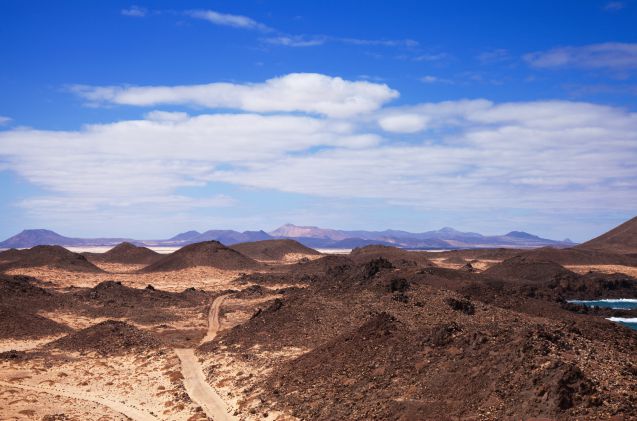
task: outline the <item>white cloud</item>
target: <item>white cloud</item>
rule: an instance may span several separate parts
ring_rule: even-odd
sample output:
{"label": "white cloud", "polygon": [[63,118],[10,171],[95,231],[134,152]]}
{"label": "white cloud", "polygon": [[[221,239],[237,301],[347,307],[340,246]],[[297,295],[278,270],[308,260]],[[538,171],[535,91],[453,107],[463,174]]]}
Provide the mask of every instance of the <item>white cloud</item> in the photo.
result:
{"label": "white cloud", "polygon": [[484,64],[496,63],[506,61],[511,58],[508,50],[501,48],[495,48],[497,49],[492,49],[481,53],[477,56],[478,60]]}
{"label": "white cloud", "polygon": [[[165,113],[157,120],[158,112],[153,112],[151,120],[137,120],[87,126],[81,131],[41,131],[23,128],[0,133],[0,162],[31,182],[64,198],[80,198],[86,206],[99,206],[106,202],[131,204],[158,200],[164,203],[180,188],[203,186],[218,165],[232,165],[247,161],[267,162],[289,153],[303,152],[315,146],[334,147],[343,149],[372,147],[380,141],[375,135],[356,132],[351,124],[301,116],[280,115],[266,116],[251,114],[220,114],[173,118],[175,113]],[[40,205],[51,203],[53,199],[47,197],[45,202],[25,202]]]}
{"label": "white cloud", "polygon": [[147,15],[148,11],[146,8],[141,7],[134,5],[130,7],[130,8],[121,10],[121,14],[125,16],[132,17],[143,17]]}
{"label": "white cloud", "polygon": [[13,120],[9,117],[3,116],[0,116],[0,126],[5,125],[11,122]]}
{"label": "white cloud", "polygon": [[582,46],[574,46],[560,47],[545,51],[536,52],[524,55],[524,58],[528,63],[537,68],[559,68],[568,67],[594,69],[627,70],[632,70],[637,69],[637,44],[632,43],[602,43]]}
{"label": "white cloud", "polygon": [[425,128],[428,121],[428,117],[424,115],[412,114],[405,114],[401,113],[382,117],[379,120],[379,124],[382,128],[384,130],[388,132],[401,133],[413,133],[421,131]]}
{"label": "white cloud", "polygon": [[185,104],[201,106],[209,108],[231,108],[254,112],[292,112],[296,111],[320,114],[337,117],[347,117],[376,110],[384,103],[398,96],[398,92],[391,89],[386,85],[364,81],[347,81],[342,78],[310,73],[298,73],[270,79],[264,83],[254,84],[215,83],[203,85],[133,87],[112,86],[108,87],[76,86],[72,87],[73,91],[91,103],[109,103],[140,106],[154,106],[160,104]]}
{"label": "white cloud", "polygon": [[96,211],[111,212],[127,208],[134,208],[139,210],[145,207],[152,207],[155,212],[179,212],[197,208],[218,208],[235,206],[236,202],[233,198],[225,195],[218,195],[206,198],[196,198],[174,194],[172,195],[150,196],[140,195],[133,197],[129,197],[122,201],[113,201],[112,198],[99,196],[54,196],[33,198],[20,201],[17,205],[34,214],[49,216],[53,214],[79,214]]}
{"label": "white cloud", "polygon": [[436,83],[439,79],[438,77],[429,75],[428,75],[421,77],[421,81],[427,83]]}
{"label": "white cloud", "polygon": [[[330,117],[334,112],[316,116],[283,113],[308,108],[308,89],[295,87],[267,93],[286,99],[286,106],[276,103],[264,108],[269,112],[277,108],[281,114],[234,113],[191,115],[179,112],[150,111],[144,119],[87,126],[76,131],[47,131],[24,128],[0,131],[0,168],[14,172],[47,192],[43,197],[32,197],[21,204],[31,212],[99,212],[107,209],[109,215],[125,215],[132,209],[193,209],[204,206],[232,206],[232,199],[211,195],[211,199],[197,199],[184,195],[183,188],[197,189],[219,182],[259,189],[269,189],[341,200],[372,199],[380,205],[409,206],[416,209],[528,209],[538,211],[602,209],[606,212],[635,210],[637,202],[637,114],[619,108],[573,101],[547,101],[496,103],[486,100],[462,100],[375,109],[347,120]],[[321,90],[330,101],[361,93],[343,81],[343,96],[336,95],[331,85]],[[258,85],[241,85],[265,99],[268,82]],[[119,103],[116,96],[108,97],[111,102]],[[247,108],[239,100],[239,109]]]}
{"label": "white cloud", "polygon": [[366,39],[354,38],[334,37],[330,38],[337,42],[354,45],[375,46],[396,47],[416,47],[420,44],[416,41],[411,39],[394,40],[386,39]]}
{"label": "white cloud", "polygon": [[426,75],[420,78],[420,79],[423,83],[432,84],[437,84],[435,83],[442,84],[454,84],[452,83],[454,82],[449,79],[441,78],[436,76],[430,75]]}
{"label": "white cloud", "polygon": [[263,41],[269,44],[290,47],[310,47],[323,45],[327,43],[337,43],[350,45],[367,46],[396,47],[415,47],[419,45],[417,41],[409,39],[396,40],[386,39],[368,39],[328,36],[326,35],[281,35],[279,36],[264,38]]}
{"label": "white cloud", "polygon": [[265,32],[271,31],[271,28],[264,24],[260,23],[249,17],[240,15],[226,14],[211,10],[192,10],[185,13],[190,17],[207,21],[217,25],[246,29],[257,30]]}
{"label": "white cloud", "polygon": [[[615,108],[591,104],[560,101],[494,104],[488,101],[479,100],[425,104],[382,112],[396,118],[388,128],[393,132],[412,132],[420,126],[415,113],[419,112],[428,123],[423,125],[425,132],[423,141],[412,144],[385,142],[376,147],[353,151],[335,150],[324,151],[308,156],[286,156],[277,161],[265,163],[251,163],[235,170],[214,171],[213,180],[329,197],[353,198],[373,198],[394,203],[433,209],[458,208],[596,209],[629,210],[637,206],[637,168],[631,164],[637,157],[637,115]],[[407,116],[401,127],[399,118]]]}
{"label": "white cloud", "polygon": [[167,112],[159,110],[155,110],[145,114],[145,118],[148,120],[160,122],[179,122],[188,120],[189,116],[186,112]]}
{"label": "white cloud", "polygon": [[280,35],[282,36],[271,37],[263,39],[263,41],[269,44],[290,47],[310,47],[322,45],[326,43],[329,38],[321,36],[316,36],[310,37],[298,35]]}
{"label": "white cloud", "polygon": [[423,62],[435,62],[444,61],[450,59],[450,55],[448,53],[440,52],[438,53],[429,53],[417,55],[416,57],[410,58],[414,61]]}

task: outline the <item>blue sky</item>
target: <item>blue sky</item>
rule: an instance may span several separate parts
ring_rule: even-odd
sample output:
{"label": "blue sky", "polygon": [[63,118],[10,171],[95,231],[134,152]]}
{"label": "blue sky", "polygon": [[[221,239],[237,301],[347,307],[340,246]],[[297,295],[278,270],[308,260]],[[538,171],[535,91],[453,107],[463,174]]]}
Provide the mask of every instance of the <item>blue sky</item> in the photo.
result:
{"label": "blue sky", "polygon": [[0,2],[0,237],[6,237],[26,228],[47,227],[67,235],[163,238],[188,229],[273,229],[286,222],[349,229],[401,229],[423,231],[447,226],[490,234],[521,229],[552,238],[588,239],[635,215],[637,208],[637,30],[637,1],[528,1],[364,2],[221,1],[137,2],[65,1],[61,2],[5,1]]}

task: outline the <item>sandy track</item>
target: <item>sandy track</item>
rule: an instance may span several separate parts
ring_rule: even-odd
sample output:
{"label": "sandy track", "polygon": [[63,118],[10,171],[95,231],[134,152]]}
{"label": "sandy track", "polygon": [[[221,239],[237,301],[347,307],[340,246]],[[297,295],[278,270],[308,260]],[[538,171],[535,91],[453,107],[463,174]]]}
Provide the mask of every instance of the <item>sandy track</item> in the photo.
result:
{"label": "sandy track", "polygon": [[219,315],[221,306],[225,300],[230,295],[225,295],[216,298],[211,305],[209,312],[208,319],[208,330],[205,336],[200,343],[204,343],[213,340],[216,336],[220,328],[220,324]]}
{"label": "sandy track", "polygon": [[191,399],[202,407],[207,415],[215,421],[229,421],[237,419],[234,416],[228,413],[228,407],[219,395],[206,381],[198,360],[194,353],[194,349],[174,349],[181,362],[181,369],[186,390]]}
{"label": "sandy track", "polygon": [[[234,416],[228,413],[229,409],[225,402],[220,396],[206,381],[201,367],[193,349],[174,349],[175,352],[179,358],[181,363],[181,371],[184,378],[184,384],[187,392],[191,399],[202,407],[207,416],[216,421],[229,421],[237,419]],[[216,298],[211,305],[208,318],[208,330],[201,343],[207,342],[213,340],[216,336],[220,326],[219,314],[222,303],[229,295],[225,295]]]}
{"label": "sandy track", "polygon": [[135,421],[155,421],[160,419],[151,414],[121,402],[108,399],[95,395],[67,385],[58,385],[55,387],[48,387],[37,385],[30,385],[0,381],[0,386],[4,386],[8,388],[20,389],[46,393],[53,395],[97,403],[105,406]]}

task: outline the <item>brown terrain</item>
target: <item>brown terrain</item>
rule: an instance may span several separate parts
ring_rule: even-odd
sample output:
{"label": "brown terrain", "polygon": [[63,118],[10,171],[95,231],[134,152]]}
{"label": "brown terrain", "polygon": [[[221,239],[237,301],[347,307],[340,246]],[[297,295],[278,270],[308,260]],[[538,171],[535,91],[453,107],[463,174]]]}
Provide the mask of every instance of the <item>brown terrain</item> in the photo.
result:
{"label": "brown terrain", "polygon": [[0,253],[0,271],[4,271],[14,268],[25,268],[46,266],[61,270],[77,272],[100,272],[101,270],[96,266],[88,261],[85,256],[72,252],[60,246],[48,246],[45,245],[23,250],[10,249]]}
{"label": "brown terrain", "polygon": [[637,237],[635,237],[635,231],[637,231],[637,216],[602,235],[575,247],[576,249],[593,250],[623,254],[637,254]]}
{"label": "brown terrain", "polygon": [[209,241],[207,242],[197,243],[186,246],[160,259],[142,270],[142,272],[164,272],[195,267],[212,267],[225,270],[245,270],[258,268],[259,264],[255,260],[250,258],[231,248],[229,248],[216,241]]}
{"label": "brown terrain", "polygon": [[282,239],[278,240],[268,240],[242,243],[231,246],[233,249],[246,256],[259,261],[272,262],[276,262],[293,260],[304,257],[308,258],[314,258],[321,255],[318,251],[307,247],[294,240],[288,239]]}
{"label": "brown terrain", "polygon": [[104,253],[93,253],[87,252],[82,254],[90,261],[98,264],[103,263],[147,265],[154,263],[162,258],[162,255],[145,247],[139,247],[127,242],[124,242]]}
{"label": "brown terrain", "polygon": [[[571,299],[637,298],[636,261],[632,253],[619,253],[614,241],[609,248],[510,250],[506,249],[472,250],[435,253],[407,251],[390,247],[370,246],[353,250],[350,255],[322,255],[293,241],[273,240],[226,246],[214,241],[189,245],[166,256],[124,243],[105,253],[76,254],[59,247],[42,246],[0,253],[0,391],[0,419],[77,420],[200,420],[389,419],[402,420],[637,419],[637,331],[605,319],[609,317],[637,317],[636,310],[594,309],[566,302]],[[621,230],[622,238],[637,238],[637,229]]]}

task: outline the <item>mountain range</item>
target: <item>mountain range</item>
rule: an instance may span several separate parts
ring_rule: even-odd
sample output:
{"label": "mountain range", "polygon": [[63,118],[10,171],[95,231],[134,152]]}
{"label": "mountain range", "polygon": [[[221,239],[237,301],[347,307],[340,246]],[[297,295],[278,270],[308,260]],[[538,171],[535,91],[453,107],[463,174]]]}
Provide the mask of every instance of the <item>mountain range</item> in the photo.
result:
{"label": "mountain range", "polygon": [[350,231],[286,224],[271,232],[259,231],[210,230],[205,232],[189,231],[164,240],[138,240],[127,238],[76,238],[66,237],[46,229],[34,229],[26,230],[0,243],[0,248],[25,248],[40,245],[55,245],[80,247],[97,246],[110,246],[125,242],[143,246],[157,246],[176,247],[204,241],[215,240],[227,245],[231,245],[244,242],[286,238],[292,238],[309,247],[316,248],[341,248],[345,249],[377,244],[413,249],[456,249],[506,247],[511,248],[527,248],[548,246],[559,247],[570,247],[576,244],[569,240],[559,241],[542,238],[525,232],[513,231],[503,235],[487,236],[478,233],[458,231],[452,228],[446,227],[439,230],[418,233],[396,230],[372,231]]}

